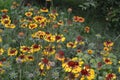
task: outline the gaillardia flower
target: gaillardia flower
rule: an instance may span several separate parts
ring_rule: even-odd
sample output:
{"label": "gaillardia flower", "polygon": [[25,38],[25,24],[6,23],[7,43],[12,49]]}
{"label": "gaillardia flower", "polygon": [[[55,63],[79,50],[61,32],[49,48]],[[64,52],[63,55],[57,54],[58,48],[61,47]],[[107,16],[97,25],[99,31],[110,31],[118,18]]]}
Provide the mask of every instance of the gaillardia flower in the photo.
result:
{"label": "gaillardia flower", "polygon": [[40,70],[46,69],[47,70],[49,70],[51,68],[50,61],[46,58],[42,58],[41,62],[39,62],[39,65],[38,63]]}
{"label": "gaillardia flower", "polygon": [[48,9],[44,7],[40,9],[40,12],[48,12]]}
{"label": "gaillardia flower", "polygon": [[13,56],[17,55],[18,51],[17,52],[16,48],[9,48],[8,51],[8,56]]}
{"label": "gaillardia flower", "polygon": [[107,64],[111,65],[112,63],[111,59],[109,58],[103,58],[103,59],[105,63],[106,64]]}
{"label": "gaillardia flower", "polygon": [[81,67],[84,62],[82,60],[75,57],[75,58],[72,59],[62,63],[62,68],[63,68],[65,72],[70,72],[75,74],[79,73],[82,69],[82,67]]}
{"label": "gaillardia flower", "polygon": [[105,80],[116,80],[116,74],[112,73],[108,73],[110,74],[107,74]]}
{"label": "gaillardia flower", "polygon": [[33,15],[32,12],[26,12],[25,14],[27,17],[31,17]]}
{"label": "gaillardia flower", "polygon": [[1,56],[4,52],[4,49],[2,48],[0,48],[0,54]]}

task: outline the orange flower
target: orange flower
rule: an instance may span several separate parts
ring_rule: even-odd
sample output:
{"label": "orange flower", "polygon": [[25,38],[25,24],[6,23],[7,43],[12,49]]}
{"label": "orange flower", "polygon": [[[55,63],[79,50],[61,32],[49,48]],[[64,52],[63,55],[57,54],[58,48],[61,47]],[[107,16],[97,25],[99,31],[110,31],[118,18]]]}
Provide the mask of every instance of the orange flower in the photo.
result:
{"label": "orange flower", "polygon": [[85,21],[85,19],[83,17],[75,16],[73,17],[73,21],[77,22],[81,22],[81,23]]}
{"label": "orange flower", "polygon": [[8,9],[5,9],[1,10],[1,12],[6,13],[8,12]]}
{"label": "orange flower", "polygon": [[59,52],[55,54],[55,58],[60,61],[64,61],[65,60],[64,53],[61,49]]}
{"label": "orange flower", "polygon": [[90,27],[86,26],[84,29],[85,32],[88,33],[90,32]]}

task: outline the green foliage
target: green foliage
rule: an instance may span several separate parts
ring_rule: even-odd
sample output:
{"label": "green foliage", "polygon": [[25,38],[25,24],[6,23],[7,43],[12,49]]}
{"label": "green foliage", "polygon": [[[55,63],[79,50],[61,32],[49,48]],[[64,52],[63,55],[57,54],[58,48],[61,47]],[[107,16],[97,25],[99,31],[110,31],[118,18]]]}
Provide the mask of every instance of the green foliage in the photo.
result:
{"label": "green foliage", "polygon": [[13,1],[14,0],[0,0],[0,9],[6,8],[10,8],[11,4]]}

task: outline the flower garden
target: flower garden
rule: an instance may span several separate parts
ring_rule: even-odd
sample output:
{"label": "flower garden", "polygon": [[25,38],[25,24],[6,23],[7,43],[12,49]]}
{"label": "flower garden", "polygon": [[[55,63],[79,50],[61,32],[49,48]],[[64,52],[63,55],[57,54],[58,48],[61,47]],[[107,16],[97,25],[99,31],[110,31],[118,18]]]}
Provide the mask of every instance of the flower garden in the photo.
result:
{"label": "flower garden", "polygon": [[120,62],[118,58],[114,53],[114,46],[116,45],[113,40],[108,39],[104,40],[101,38],[104,37],[100,34],[94,34],[95,30],[90,26],[86,24],[85,25],[86,19],[84,17],[72,14],[72,10],[73,9],[69,8],[65,11],[61,11],[56,9],[57,8],[52,8],[48,9],[44,7],[39,8],[34,6],[28,5],[23,7],[19,7],[19,3],[13,2],[10,9],[1,9],[0,16],[0,80],[119,80],[120,76]]}

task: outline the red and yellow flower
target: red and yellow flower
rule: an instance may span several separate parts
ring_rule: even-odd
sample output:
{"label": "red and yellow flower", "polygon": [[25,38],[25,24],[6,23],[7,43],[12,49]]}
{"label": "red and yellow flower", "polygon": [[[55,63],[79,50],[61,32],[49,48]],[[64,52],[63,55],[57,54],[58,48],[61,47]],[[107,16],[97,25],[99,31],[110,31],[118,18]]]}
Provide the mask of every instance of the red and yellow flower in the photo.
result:
{"label": "red and yellow flower", "polygon": [[56,50],[55,51],[55,46],[49,46],[45,47],[45,48],[42,53],[43,55],[50,56],[54,54],[55,54]]}
{"label": "red and yellow flower", "polygon": [[111,59],[109,58],[103,58],[103,60],[105,63],[106,64],[112,65],[111,64],[113,63]]}
{"label": "red and yellow flower", "polygon": [[50,61],[46,58],[42,58],[41,62],[39,62],[39,65],[38,63],[40,70],[46,69],[44,70],[49,70],[51,68]]}
{"label": "red and yellow flower", "polygon": [[26,55],[26,60],[29,61],[34,61],[34,57],[31,55]]}
{"label": "red and yellow flower", "polygon": [[70,42],[68,42],[67,45],[68,48],[76,48],[76,43]]}
{"label": "red and yellow flower", "polygon": [[23,53],[30,53],[31,51],[30,52],[31,48],[27,46],[20,46],[20,51]]}
{"label": "red and yellow flower", "polygon": [[31,50],[32,48],[33,52],[37,52],[40,51],[41,47],[42,49],[42,46],[37,44],[34,44],[31,46]]}
{"label": "red and yellow flower", "polygon": [[31,12],[27,12],[24,14],[28,17],[30,17],[34,14]]}
{"label": "red and yellow flower", "polygon": [[29,29],[34,29],[38,27],[39,26],[35,23],[30,23],[29,25]]}
{"label": "red and yellow flower", "polygon": [[20,54],[16,59],[16,61],[21,63],[26,62],[28,58],[27,57],[25,54]]}
{"label": "red and yellow flower", "polygon": [[113,42],[109,40],[110,41],[106,41],[102,44],[106,47],[112,47],[114,44],[114,42]]}
{"label": "red and yellow flower", "polygon": [[40,12],[48,12],[48,9],[44,7],[40,9]]}
{"label": "red and yellow flower", "polygon": [[65,37],[62,35],[55,35],[55,40],[58,42],[64,42],[65,41]]}
{"label": "red and yellow flower", "polygon": [[58,60],[63,62],[65,59],[64,53],[61,49],[59,52],[55,54],[55,58]]}
{"label": "red and yellow flower", "polygon": [[82,66],[84,62],[82,60],[75,57],[76,58],[73,58],[67,61],[62,63],[62,68],[63,68],[65,72],[70,72],[75,74],[79,73],[82,69],[82,67],[80,66]]}
{"label": "red and yellow flower", "polygon": [[8,56],[16,56],[18,52],[16,48],[9,48],[8,51]]}
{"label": "red and yellow flower", "polygon": [[84,29],[85,32],[88,33],[90,32],[90,27],[86,26]]}
{"label": "red and yellow flower", "polygon": [[105,80],[116,80],[116,74],[112,73],[108,73],[110,74],[107,74]]}
{"label": "red and yellow flower", "polygon": [[80,73],[81,73],[81,79],[79,80],[86,80],[84,79],[90,80],[94,80],[95,78],[95,73],[94,69],[89,69],[86,68],[82,69]]}

